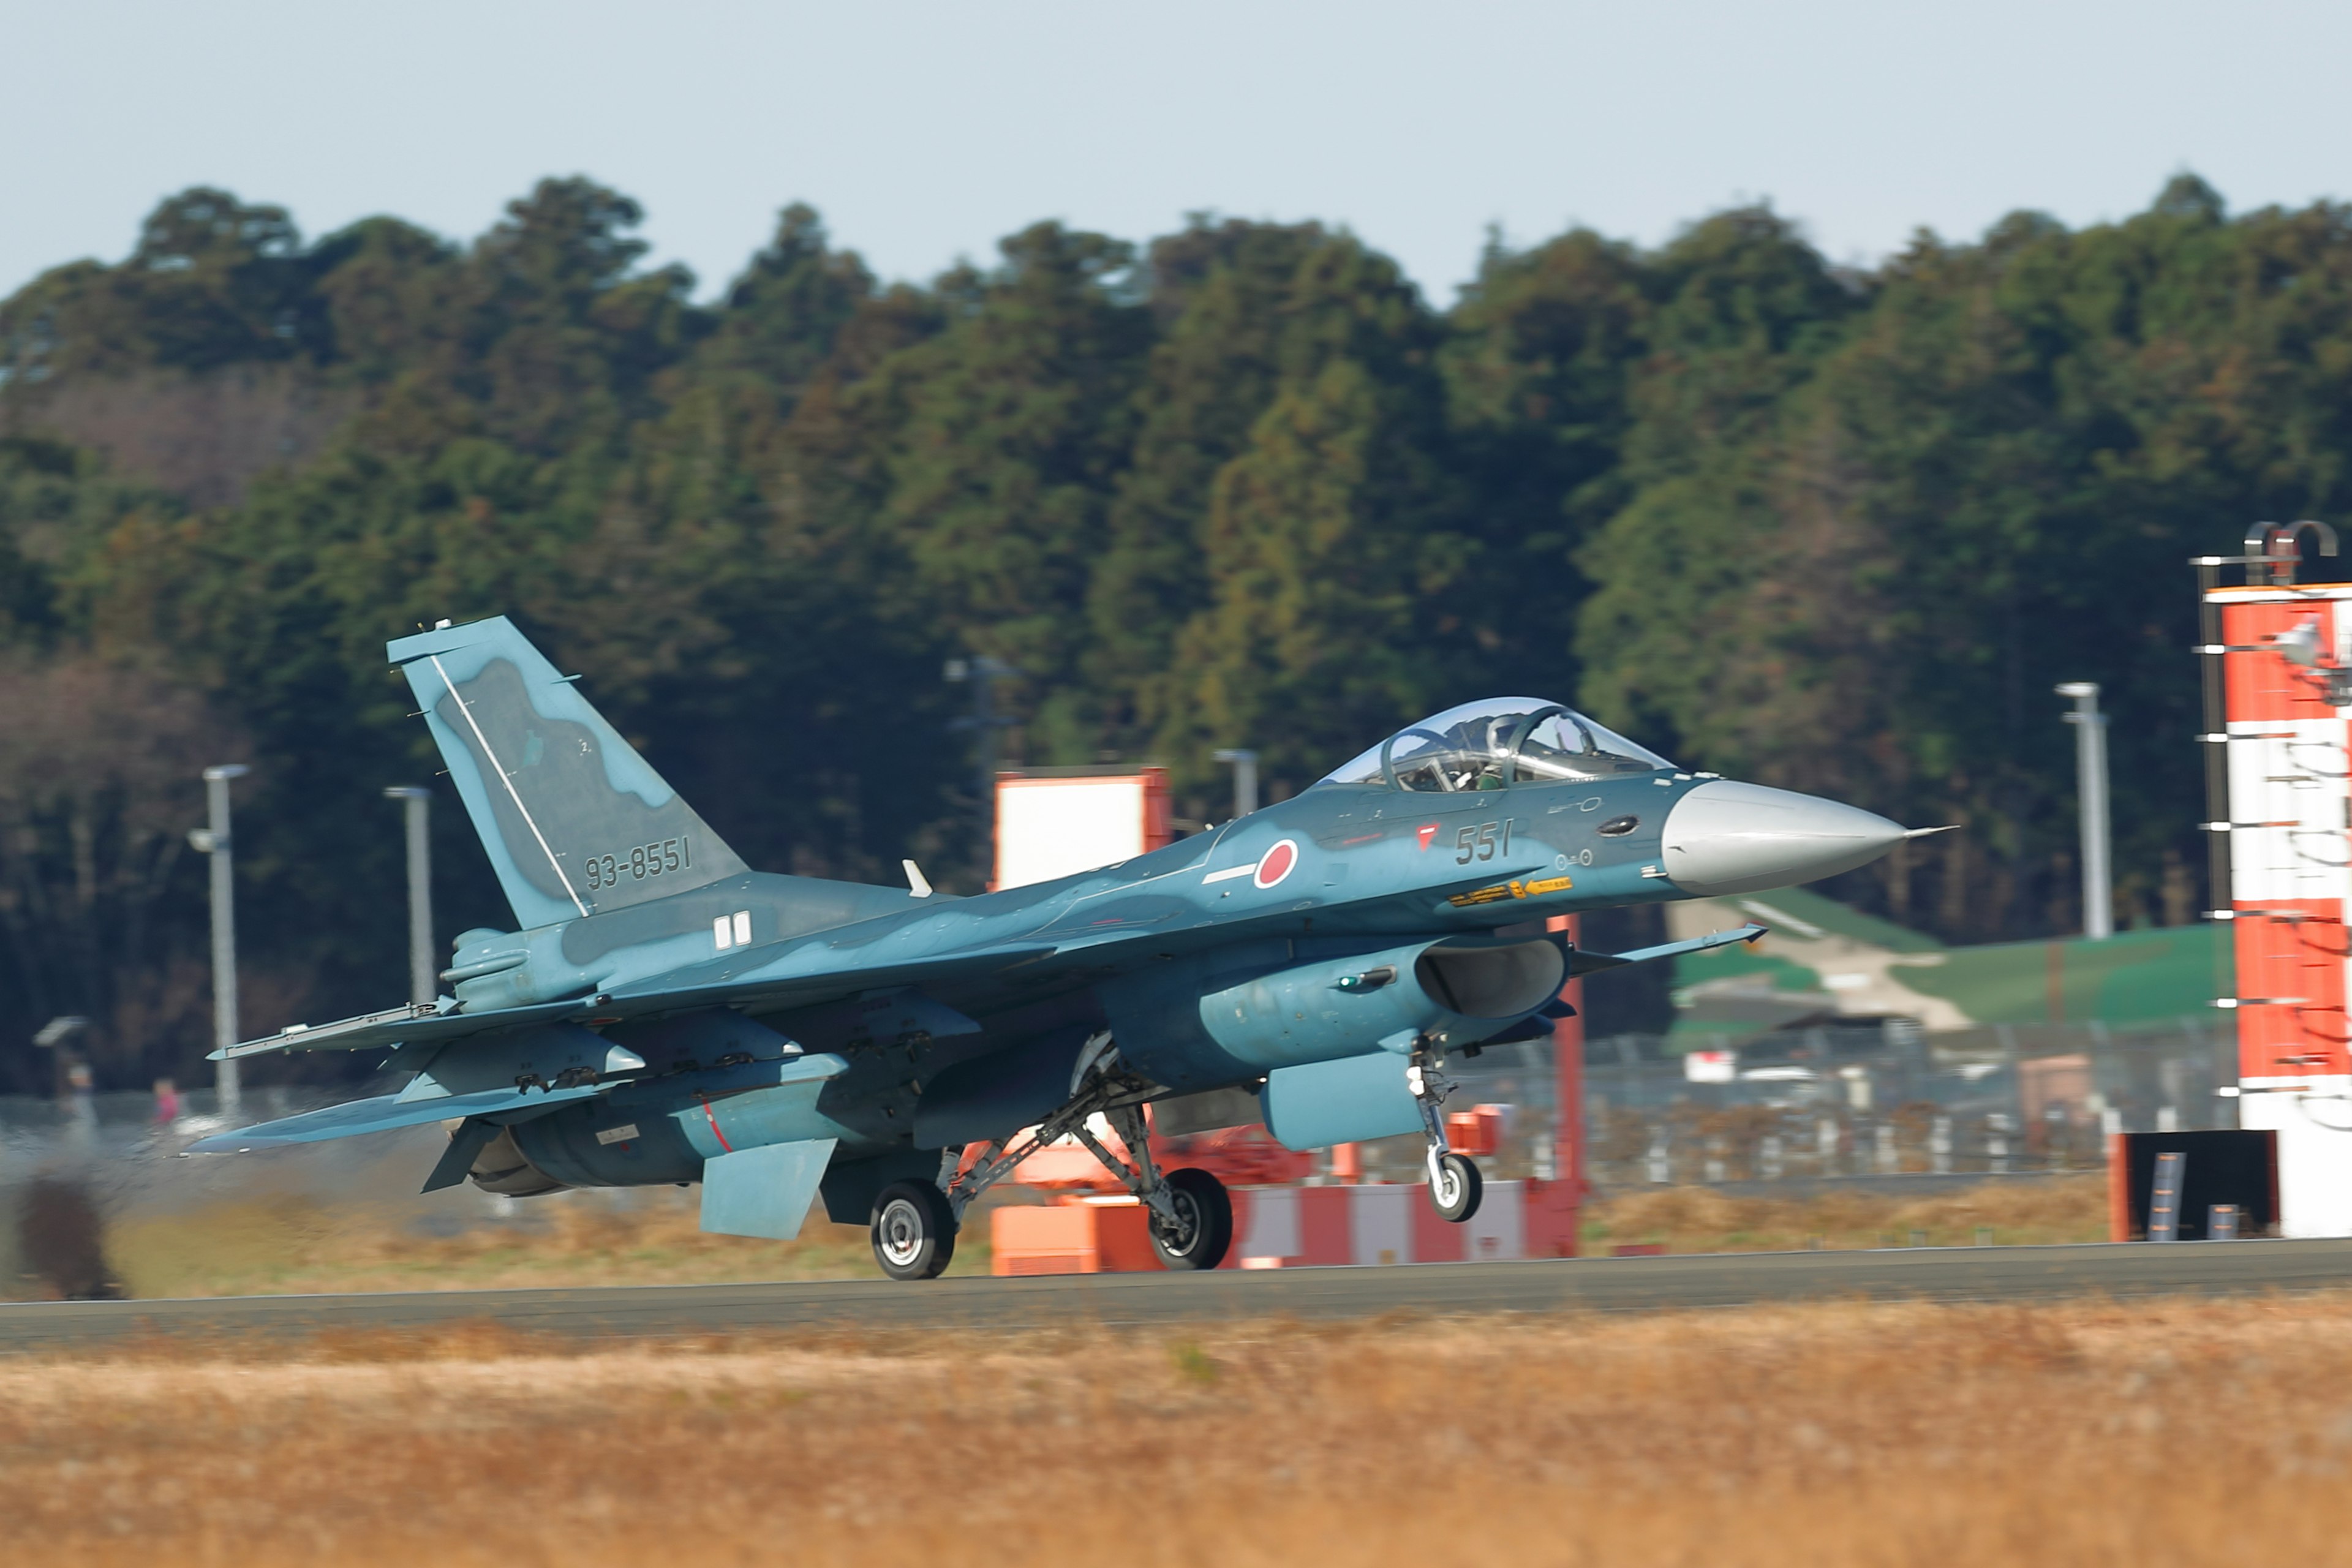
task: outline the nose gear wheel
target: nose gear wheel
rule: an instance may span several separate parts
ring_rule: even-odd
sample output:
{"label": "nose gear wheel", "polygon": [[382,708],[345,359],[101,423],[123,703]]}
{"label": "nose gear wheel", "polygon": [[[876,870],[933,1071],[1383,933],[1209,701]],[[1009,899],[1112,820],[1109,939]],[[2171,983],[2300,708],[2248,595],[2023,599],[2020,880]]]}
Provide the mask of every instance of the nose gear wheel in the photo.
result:
{"label": "nose gear wheel", "polygon": [[1467,1156],[1450,1151],[1442,1111],[1444,1100],[1457,1086],[1442,1075],[1443,1055],[1425,1036],[1413,1047],[1406,1071],[1407,1085],[1422,1118],[1427,1144],[1426,1163],[1430,1200],[1439,1217],[1450,1223],[1465,1223],[1476,1213],[1483,1194],[1483,1177],[1476,1164]]}
{"label": "nose gear wheel", "polygon": [[1465,1222],[1476,1212],[1482,1196],[1483,1178],[1478,1166],[1467,1157],[1449,1151],[1437,1158],[1433,1164],[1430,1190],[1431,1202],[1441,1218],[1455,1223]]}

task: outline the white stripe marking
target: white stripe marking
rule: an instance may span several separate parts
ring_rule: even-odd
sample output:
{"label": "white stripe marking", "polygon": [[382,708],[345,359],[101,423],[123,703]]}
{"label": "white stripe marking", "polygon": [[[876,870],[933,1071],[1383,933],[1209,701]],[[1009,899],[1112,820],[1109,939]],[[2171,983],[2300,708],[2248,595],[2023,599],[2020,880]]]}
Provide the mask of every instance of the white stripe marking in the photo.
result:
{"label": "white stripe marking", "polygon": [[437,655],[428,655],[437,672],[464,715],[482,751],[542,850],[562,884],[581,915],[584,917],[591,911],[574,890],[554,853],[521,800],[509,776],[499,763],[465,700],[457,691]]}
{"label": "white stripe marking", "polygon": [[1231,868],[1208,874],[1202,879],[1204,885],[1250,876],[1256,870],[1256,864],[1252,864]]}

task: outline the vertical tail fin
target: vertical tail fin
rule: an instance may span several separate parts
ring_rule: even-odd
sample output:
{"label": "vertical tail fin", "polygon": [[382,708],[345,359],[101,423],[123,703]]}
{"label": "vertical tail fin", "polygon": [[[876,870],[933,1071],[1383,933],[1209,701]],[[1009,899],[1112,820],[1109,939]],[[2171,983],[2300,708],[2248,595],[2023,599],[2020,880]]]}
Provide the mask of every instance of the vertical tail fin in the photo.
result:
{"label": "vertical tail fin", "polygon": [[406,676],[521,928],[528,929],[640,903],[742,873],[745,864],[504,616],[406,637],[388,644],[388,657]]}

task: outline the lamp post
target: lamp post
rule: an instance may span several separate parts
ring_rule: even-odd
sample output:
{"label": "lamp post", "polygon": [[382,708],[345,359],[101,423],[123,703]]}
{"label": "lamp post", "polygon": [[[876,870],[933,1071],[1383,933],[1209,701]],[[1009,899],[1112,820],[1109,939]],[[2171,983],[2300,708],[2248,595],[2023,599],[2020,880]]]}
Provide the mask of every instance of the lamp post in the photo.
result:
{"label": "lamp post", "polygon": [[[239,1031],[232,872],[233,865],[229,784],[251,771],[246,764],[223,764],[205,768],[202,774],[207,788],[208,826],[190,833],[191,845],[210,858],[211,944],[215,996],[215,1029],[216,1047],[224,1052],[237,1042]],[[235,1059],[225,1057],[216,1066],[217,1110],[223,1117],[236,1113],[239,1100],[238,1066]]]}
{"label": "lamp post", "polygon": [[1258,807],[1258,792],[1257,752],[1248,749],[1220,749],[1213,753],[1213,759],[1222,763],[1230,763],[1234,769],[1234,808],[1236,820],[1252,813]]}
{"label": "lamp post", "polygon": [[2063,715],[2063,721],[2076,726],[2084,922],[2084,933],[2089,940],[2105,940],[2113,934],[2111,898],[2109,794],[2105,742],[2106,718],[2099,709],[2100,686],[2092,682],[2067,682],[2054,688],[2057,694],[2074,699],[2074,710]]}
{"label": "lamp post", "polygon": [[409,944],[411,1002],[430,1007],[437,999],[434,948],[429,830],[430,791],[421,786],[388,786],[383,791],[384,797],[404,803],[409,920]]}
{"label": "lamp post", "polygon": [[950,729],[973,731],[976,743],[976,806],[979,814],[984,879],[993,879],[999,731],[1016,721],[997,711],[992,692],[997,682],[1020,677],[1025,672],[1008,663],[985,655],[945,661],[943,674],[948,682],[971,682],[973,693],[972,714],[950,721]]}

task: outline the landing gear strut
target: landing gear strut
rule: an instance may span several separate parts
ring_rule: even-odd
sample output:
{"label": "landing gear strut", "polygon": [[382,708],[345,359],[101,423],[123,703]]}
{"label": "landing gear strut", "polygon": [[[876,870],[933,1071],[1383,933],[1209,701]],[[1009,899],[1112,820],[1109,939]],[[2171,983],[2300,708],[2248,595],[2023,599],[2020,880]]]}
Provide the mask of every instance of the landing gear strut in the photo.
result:
{"label": "landing gear strut", "polygon": [[[1065,1137],[1075,1137],[1145,1205],[1155,1253],[1168,1268],[1180,1271],[1215,1268],[1232,1242],[1233,1205],[1222,1183],[1209,1172],[1188,1168],[1161,1174],[1151,1157],[1142,1104],[1165,1089],[1125,1065],[1108,1031],[1092,1037],[1080,1053],[1072,1079],[1072,1099],[1033,1130],[1010,1142],[993,1142],[970,1171],[955,1176],[943,1160],[941,1185],[949,1210],[959,1221],[969,1204],[1034,1152]],[[1113,1155],[1089,1126],[1098,1114],[1125,1145],[1133,1165]]]}
{"label": "landing gear strut", "polygon": [[1469,1157],[1450,1151],[1442,1113],[1443,1102],[1456,1086],[1442,1075],[1443,1055],[1425,1038],[1415,1044],[1406,1072],[1407,1083],[1421,1115],[1427,1144],[1426,1161],[1431,1202],[1441,1218],[1453,1223],[1465,1222],[1475,1215],[1482,1199],[1483,1179],[1479,1168]]}

